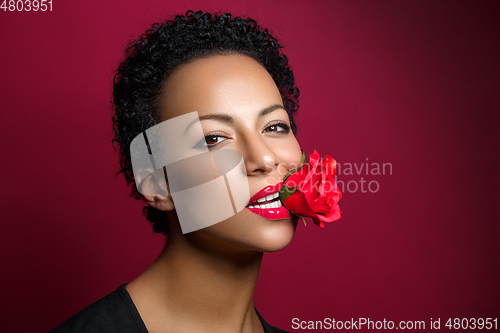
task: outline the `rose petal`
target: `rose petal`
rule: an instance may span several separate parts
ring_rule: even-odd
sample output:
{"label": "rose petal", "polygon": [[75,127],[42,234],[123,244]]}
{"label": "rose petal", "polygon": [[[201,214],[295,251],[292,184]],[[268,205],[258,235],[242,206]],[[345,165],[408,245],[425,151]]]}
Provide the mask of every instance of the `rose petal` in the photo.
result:
{"label": "rose petal", "polygon": [[307,164],[305,164],[301,169],[295,172],[288,176],[284,183],[290,187],[294,187],[302,183],[309,172],[311,168],[311,165]]}
{"label": "rose petal", "polygon": [[304,196],[303,192],[298,191],[286,199],[283,203],[284,206],[291,211],[299,215],[305,216],[309,216],[310,217],[316,215],[311,209],[311,208]]}
{"label": "rose petal", "polygon": [[311,209],[318,215],[319,214],[325,215],[329,214],[331,208],[327,201],[324,197],[318,197],[318,199],[311,205]]}
{"label": "rose petal", "polygon": [[308,163],[312,165],[312,166],[316,166],[319,162],[319,160],[320,156],[318,152],[314,149],[312,154],[310,156],[309,154],[309,159]]}
{"label": "rose petal", "polygon": [[283,203],[284,206],[295,214],[306,217],[311,217],[315,224],[319,225],[320,221],[319,217],[312,211],[304,196],[302,192],[297,192],[286,199]]}
{"label": "rose petal", "polygon": [[315,164],[317,165],[313,165],[308,169],[308,173],[304,176],[303,182],[306,183],[311,181],[311,178],[315,176],[316,175],[321,175],[321,168],[319,164]]}
{"label": "rose petal", "polygon": [[336,221],[341,218],[341,213],[340,209],[338,205],[334,205],[336,206],[332,207],[328,215],[327,216],[319,215],[318,216],[319,219],[325,222],[331,222]]}
{"label": "rose petal", "polygon": [[335,176],[336,172],[336,160],[334,159],[329,155],[325,155],[325,156],[322,160],[322,165],[323,167],[330,175]]}
{"label": "rose petal", "polygon": [[340,194],[340,191],[335,181],[336,180],[327,180],[323,182],[322,182],[319,188],[319,191],[321,195],[326,197],[337,196]]}
{"label": "rose petal", "polygon": [[299,190],[304,193],[308,203],[311,204],[316,200],[320,193],[319,191],[319,187],[321,183],[321,174],[317,172],[319,170],[313,170],[315,171],[311,171],[308,175],[308,180],[303,182],[302,183],[299,187]]}
{"label": "rose petal", "polygon": [[332,222],[337,220],[340,219],[341,215],[341,211],[339,206],[338,205],[338,201],[333,200],[330,198],[328,198],[327,201],[330,208],[329,213],[325,215],[318,215],[319,218],[323,221],[328,222]]}

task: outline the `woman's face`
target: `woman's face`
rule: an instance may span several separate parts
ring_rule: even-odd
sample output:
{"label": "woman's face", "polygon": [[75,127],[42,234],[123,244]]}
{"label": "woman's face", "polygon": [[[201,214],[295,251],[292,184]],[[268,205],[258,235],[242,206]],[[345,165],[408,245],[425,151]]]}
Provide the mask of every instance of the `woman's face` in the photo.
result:
{"label": "woman's face", "polygon": [[[200,122],[210,150],[225,149],[237,150],[243,155],[251,197],[264,188],[281,182],[288,172],[300,165],[301,155],[300,147],[290,127],[290,121],[287,113],[284,109],[280,92],[266,69],[253,59],[242,55],[215,55],[207,58],[199,59],[181,66],[168,77],[162,93],[161,102],[162,121],[196,111],[200,118]],[[281,219],[271,219],[257,214],[255,210],[246,208],[232,217],[209,227],[183,235],[191,241],[223,249],[253,250],[267,252],[281,249],[291,242],[298,220],[289,216]],[[219,115],[215,117],[203,117],[209,115]],[[262,110],[269,110],[264,115]]]}

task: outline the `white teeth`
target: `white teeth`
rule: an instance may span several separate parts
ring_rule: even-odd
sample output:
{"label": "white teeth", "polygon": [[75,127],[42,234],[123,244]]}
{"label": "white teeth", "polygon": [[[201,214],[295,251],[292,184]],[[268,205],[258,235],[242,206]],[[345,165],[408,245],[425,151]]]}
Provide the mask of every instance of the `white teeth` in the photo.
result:
{"label": "white teeth", "polygon": [[[279,197],[279,192],[278,192],[271,194],[256,200],[254,203],[260,203],[268,201],[273,201],[277,198]],[[262,207],[260,208],[265,208],[267,204],[258,206],[260,205],[249,206],[249,208],[257,208]]]}
{"label": "white teeth", "polygon": [[273,202],[261,205],[253,205],[255,206],[249,205],[248,208],[265,209],[274,208],[278,208],[282,206],[282,204],[280,200],[275,200]]}

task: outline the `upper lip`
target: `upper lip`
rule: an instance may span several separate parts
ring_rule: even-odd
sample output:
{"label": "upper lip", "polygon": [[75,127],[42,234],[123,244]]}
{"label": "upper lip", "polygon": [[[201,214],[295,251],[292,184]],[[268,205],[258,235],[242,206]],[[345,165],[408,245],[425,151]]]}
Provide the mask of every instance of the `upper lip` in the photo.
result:
{"label": "upper lip", "polygon": [[265,187],[251,197],[247,206],[261,198],[271,194],[273,194],[281,190],[282,186],[283,186],[283,182],[280,182],[275,185],[270,185]]}

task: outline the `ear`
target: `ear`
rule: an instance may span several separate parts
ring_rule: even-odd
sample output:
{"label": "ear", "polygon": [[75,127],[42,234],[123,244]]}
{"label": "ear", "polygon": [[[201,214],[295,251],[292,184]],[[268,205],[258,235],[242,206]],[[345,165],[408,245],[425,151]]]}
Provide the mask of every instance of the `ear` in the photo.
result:
{"label": "ear", "polygon": [[155,173],[152,173],[145,177],[141,183],[141,187],[140,192],[143,196],[145,201],[152,207],[164,211],[170,211],[175,208],[173,200],[169,192],[168,187],[168,183],[165,181],[158,182],[158,177],[155,176]]}
{"label": "ear", "polygon": [[157,195],[155,196],[143,195],[145,200],[150,206],[159,210],[166,211],[170,211],[174,209],[175,207],[171,196],[163,196]]}

